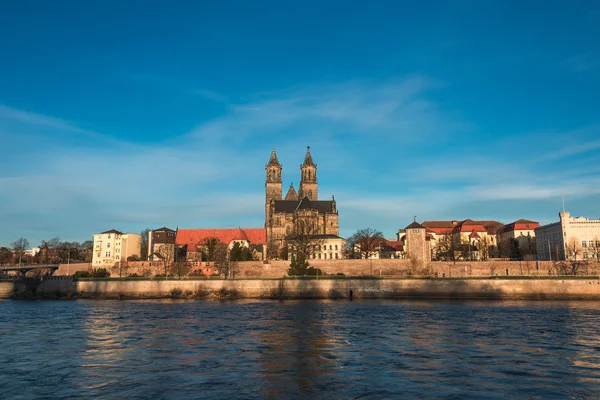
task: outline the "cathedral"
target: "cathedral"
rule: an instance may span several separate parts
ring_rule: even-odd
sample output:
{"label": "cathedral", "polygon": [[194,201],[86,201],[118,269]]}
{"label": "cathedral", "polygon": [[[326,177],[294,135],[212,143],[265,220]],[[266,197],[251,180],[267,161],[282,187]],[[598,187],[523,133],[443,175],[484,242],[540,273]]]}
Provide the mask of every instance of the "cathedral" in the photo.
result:
{"label": "cathedral", "polygon": [[295,228],[297,221],[302,220],[306,221],[313,227],[315,236],[324,237],[337,237],[339,231],[338,214],[334,197],[330,200],[318,200],[317,165],[313,162],[309,146],[307,152],[303,163],[300,167],[301,173],[300,183],[297,193],[292,183],[284,199],[281,175],[282,167],[278,160],[275,149],[273,149],[268,163],[266,167],[266,179],[265,226],[268,246],[282,258],[288,258],[279,251],[287,248],[286,238]]}

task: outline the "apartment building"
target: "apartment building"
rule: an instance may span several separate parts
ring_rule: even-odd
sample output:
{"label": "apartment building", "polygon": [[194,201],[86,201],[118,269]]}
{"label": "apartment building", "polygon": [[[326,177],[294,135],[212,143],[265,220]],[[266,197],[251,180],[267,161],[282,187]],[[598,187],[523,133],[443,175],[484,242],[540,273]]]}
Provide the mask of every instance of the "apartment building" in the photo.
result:
{"label": "apartment building", "polygon": [[135,255],[139,257],[141,250],[141,234],[123,233],[114,229],[94,235],[92,266],[94,268],[108,268],[126,263],[128,257]]}

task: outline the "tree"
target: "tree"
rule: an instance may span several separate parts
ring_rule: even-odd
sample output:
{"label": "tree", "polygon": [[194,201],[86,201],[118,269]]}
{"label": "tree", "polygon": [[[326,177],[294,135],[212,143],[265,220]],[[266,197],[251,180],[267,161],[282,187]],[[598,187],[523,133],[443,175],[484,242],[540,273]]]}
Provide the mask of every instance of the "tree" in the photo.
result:
{"label": "tree", "polygon": [[581,245],[577,239],[573,237],[570,237],[567,243],[565,259],[571,259],[577,260],[577,256],[581,254],[582,253],[582,249]]}
{"label": "tree", "polygon": [[206,261],[212,262],[217,261],[221,258],[223,258],[223,246],[228,247],[217,238],[215,237],[208,237],[203,240],[203,242],[199,243],[198,247],[203,248],[206,255]]}
{"label": "tree", "polygon": [[595,255],[596,260],[600,261],[600,238],[597,236],[595,236],[593,241],[591,243],[590,249],[592,253],[592,254],[590,258],[594,258]]}
{"label": "tree", "polygon": [[490,241],[487,235],[481,238],[479,242],[479,252],[481,261],[487,261],[489,257],[489,253]]}
{"label": "tree", "polygon": [[243,246],[238,242],[235,242],[230,251],[229,256],[229,261],[249,261],[253,260],[252,252],[249,247]]}
{"label": "tree", "polygon": [[147,260],[148,253],[149,239],[149,234],[150,230],[147,228],[143,230],[142,230],[140,234],[141,236],[141,242],[140,259],[143,260]]}
{"label": "tree", "polygon": [[187,276],[191,269],[191,265],[186,262],[188,261],[183,260],[182,261],[178,261],[174,262],[171,268],[171,274],[176,276],[180,278],[183,276]]}
{"label": "tree", "polygon": [[15,242],[11,243],[12,249],[13,247],[13,251],[19,258],[19,264],[20,266],[21,262],[25,250],[29,248],[29,243],[27,239],[23,238],[18,238]]}
{"label": "tree", "polygon": [[286,242],[292,251],[292,255],[296,254],[296,256],[301,254],[305,260],[310,258],[315,252],[317,248],[321,246],[324,242],[322,239],[316,238],[319,233],[318,225],[314,219],[302,217],[296,217],[292,228],[286,236]]}
{"label": "tree", "polygon": [[458,243],[457,237],[450,232],[449,233],[441,235],[438,240],[438,243],[436,247],[436,258],[439,260],[451,261],[455,261],[456,257],[456,253],[458,249]]}
{"label": "tree", "polygon": [[10,249],[9,249],[5,247],[1,247],[0,250],[0,265],[2,265],[9,264],[13,256],[13,254]]}
{"label": "tree", "polygon": [[163,263],[164,268],[165,272],[165,278],[168,274],[168,268],[171,267],[174,261],[175,253],[175,245],[165,244],[158,248],[158,250],[154,253]]}
{"label": "tree", "polygon": [[303,253],[298,253],[296,254],[292,254],[291,259],[290,267],[288,270],[288,276],[305,276],[309,267],[309,263]]}
{"label": "tree", "polygon": [[353,235],[347,239],[347,244],[352,252],[358,252],[360,258],[369,259],[371,255],[376,254],[384,240],[382,232],[371,228],[363,228],[365,229],[360,229]]}

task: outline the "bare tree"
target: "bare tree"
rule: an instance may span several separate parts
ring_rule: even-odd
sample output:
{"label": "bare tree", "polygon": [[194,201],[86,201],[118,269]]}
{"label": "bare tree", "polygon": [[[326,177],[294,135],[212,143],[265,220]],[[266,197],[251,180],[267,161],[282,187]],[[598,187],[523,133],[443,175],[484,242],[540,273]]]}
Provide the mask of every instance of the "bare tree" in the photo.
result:
{"label": "bare tree", "polygon": [[163,262],[165,273],[165,278],[168,274],[168,270],[172,265],[174,261],[175,255],[175,246],[168,244],[162,244],[154,254]]}
{"label": "bare tree", "polygon": [[577,260],[577,256],[581,254],[582,252],[582,247],[581,245],[576,238],[572,237],[568,240],[566,248],[567,255],[566,253],[565,257],[567,259],[571,259]]}
{"label": "bare tree", "polygon": [[191,270],[191,266],[187,261],[183,260],[178,260],[173,263],[171,269],[171,274],[176,276],[180,278],[183,276],[187,276]]}
{"label": "bare tree", "polygon": [[140,259],[145,261],[146,259],[147,261],[148,254],[149,238],[149,234],[150,230],[147,228],[140,232],[141,238],[141,242]]}
{"label": "bare tree", "polygon": [[593,241],[590,242],[590,249],[592,253],[591,258],[595,258],[598,261],[600,261],[600,238],[596,235],[593,240]]}
{"label": "bare tree", "polygon": [[483,261],[487,261],[489,257],[489,253],[490,241],[487,235],[484,235],[479,241],[479,250],[480,260]]}
{"label": "bare tree", "polygon": [[436,248],[436,258],[440,260],[455,261],[459,243],[456,237],[452,233],[449,233],[439,236],[438,242]]}
{"label": "bare tree", "polygon": [[19,256],[19,265],[21,265],[22,258],[25,251],[25,250],[29,248],[29,243],[27,239],[23,238],[18,238],[15,242],[11,243],[11,246],[13,250],[14,254]]}
{"label": "bare tree", "polygon": [[285,239],[292,253],[296,256],[300,254],[306,259],[310,259],[317,250],[317,248],[323,245],[324,240],[318,238],[317,236],[319,233],[318,225],[314,219],[299,217],[294,221],[294,225],[287,235]]}
{"label": "bare tree", "polygon": [[360,258],[369,259],[370,256],[377,253],[384,239],[382,232],[371,228],[360,229],[349,238],[346,240],[351,251],[356,252],[360,255]]}
{"label": "bare tree", "polygon": [[220,261],[226,258],[227,252],[227,245],[221,242],[218,238],[214,237],[208,237],[201,242],[197,244],[197,248],[203,248],[206,255],[206,261],[213,262]]}

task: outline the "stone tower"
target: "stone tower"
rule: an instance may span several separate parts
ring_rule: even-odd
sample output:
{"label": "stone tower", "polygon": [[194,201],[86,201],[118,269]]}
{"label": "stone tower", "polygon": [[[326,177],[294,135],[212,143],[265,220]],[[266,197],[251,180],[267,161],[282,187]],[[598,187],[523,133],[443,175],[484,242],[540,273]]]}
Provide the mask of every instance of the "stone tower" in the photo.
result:
{"label": "stone tower", "polygon": [[301,178],[300,187],[298,193],[298,197],[301,199],[307,196],[309,200],[318,200],[318,183],[316,174],[317,170],[317,165],[313,161],[310,152],[310,146],[307,146],[307,151],[304,162],[300,167],[301,171]]}
{"label": "stone tower", "polygon": [[265,195],[266,195],[265,202],[265,228],[268,227],[271,215],[271,211],[270,209],[272,200],[282,200],[282,182],[281,175],[282,167],[277,158],[275,149],[273,149],[268,163],[265,168],[266,172]]}
{"label": "stone tower", "polygon": [[422,267],[428,265],[431,260],[430,249],[430,245],[426,235],[427,228],[417,222],[415,217],[415,221],[405,228],[405,247],[409,258]]}

